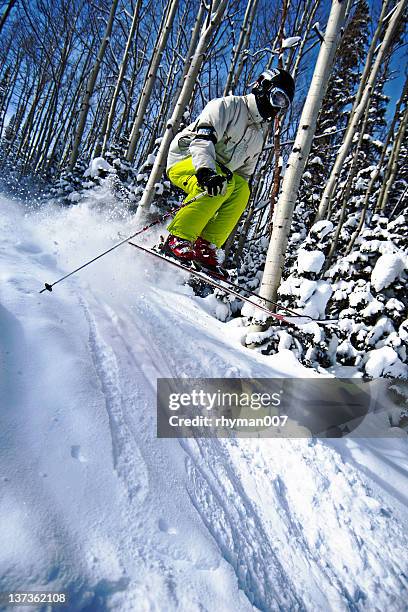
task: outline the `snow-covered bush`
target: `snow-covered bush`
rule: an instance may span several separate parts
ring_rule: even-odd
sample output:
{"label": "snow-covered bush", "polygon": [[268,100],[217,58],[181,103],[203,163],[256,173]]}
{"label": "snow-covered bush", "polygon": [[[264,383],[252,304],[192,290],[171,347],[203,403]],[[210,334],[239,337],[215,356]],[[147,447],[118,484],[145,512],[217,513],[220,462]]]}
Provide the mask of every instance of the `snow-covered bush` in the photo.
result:
{"label": "snow-covered bush", "polygon": [[[319,333],[308,325],[285,326],[290,338],[286,340],[285,348],[290,348],[302,363],[316,368],[339,364],[354,367],[367,377],[407,377],[408,329],[407,254],[401,247],[406,246],[407,218],[401,215],[396,220],[390,221],[379,215],[374,215],[369,226],[364,227],[350,254],[339,258],[324,272],[325,257],[329,251],[335,230],[332,221],[320,221],[313,226],[290,259],[292,266],[284,272],[284,278],[279,289],[279,304],[290,308],[298,313],[318,319],[334,319],[333,323],[317,326]],[[259,344],[259,350],[267,354],[281,350],[281,328],[275,324],[264,334],[248,335],[247,344]],[[252,246],[246,260],[246,267],[258,260],[253,254],[261,253],[263,249]]]}
{"label": "snow-covered bush", "polygon": [[[124,204],[131,213],[135,211],[145,188],[155,158],[155,154],[149,154],[143,164],[138,168],[134,168],[132,164],[108,151],[103,157],[94,157],[88,165],[79,160],[73,171],[67,171],[61,174],[52,184],[51,191],[52,199],[56,202],[67,205],[78,203],[90,197],[93,189],[98,189],[102,186],[111,192],[112,196]],[[183,199],[180,191],[176,188],[165,177],[156,186],[156,195],[153,201],[152,208],[168,208],[168,201]]]}

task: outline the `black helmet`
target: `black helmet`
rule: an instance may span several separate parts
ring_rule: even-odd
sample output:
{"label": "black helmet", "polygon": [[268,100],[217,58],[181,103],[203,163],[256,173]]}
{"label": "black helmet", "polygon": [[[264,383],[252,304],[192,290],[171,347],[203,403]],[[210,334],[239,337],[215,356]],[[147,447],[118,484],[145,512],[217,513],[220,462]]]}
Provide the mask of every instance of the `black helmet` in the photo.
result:
{"label": "black helmet", "polygon": [[261,74],[254,84],[251,91],[255,96],[257,102],[258,110],[264,119],[270,119],[280,111],[286,111],[293,100],[295,89],[295,83],[290,73],[282,69],[267,69]]}

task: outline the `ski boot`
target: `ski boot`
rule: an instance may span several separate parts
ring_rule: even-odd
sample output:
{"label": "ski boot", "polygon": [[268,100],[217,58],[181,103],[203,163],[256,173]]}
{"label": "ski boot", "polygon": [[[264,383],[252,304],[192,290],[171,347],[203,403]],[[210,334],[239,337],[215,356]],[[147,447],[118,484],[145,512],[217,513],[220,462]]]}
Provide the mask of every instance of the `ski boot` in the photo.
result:
{"label": "ski boot", "polygon": [[229,277],[228,272],[220,264],[217,256],[216,247],[206,240],[199,236],[194,243],[194,248],[195,256],[194,261],[203,267],[203,271],[208,273],[216,278],[223,279],[228,279]]}
{"label": "ski boot", "polygon": [[186,239],[175,236],[170,234],[164,242],[160,244],[158,250],[161,251],[164,255],[180,260],[183,264],[186,263],[187,264],[195,259],[195,251],[194,247],[192,243]]}

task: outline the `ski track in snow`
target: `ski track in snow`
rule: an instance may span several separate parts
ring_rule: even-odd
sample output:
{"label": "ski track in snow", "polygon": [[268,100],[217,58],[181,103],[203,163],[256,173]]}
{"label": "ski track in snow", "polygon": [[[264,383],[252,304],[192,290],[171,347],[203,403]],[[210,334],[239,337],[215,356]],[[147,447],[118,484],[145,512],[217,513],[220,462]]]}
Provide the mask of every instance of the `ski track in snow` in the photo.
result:
{"label": "ski track in snow", "polygon": [[270,441],[270,449],[260,452],[259,441],[221,441],[217,470],[208,469],[209,457],[214,454],[214,442],[198,441],[196,452],[188,461],[194,503],[230,563],[234,564],[241,587],[258,608],[268,610],[316,610],[405,609],[407,582],[406,572],[405,535],[394,518],[392,509],[381,503],[358,473],[338,457],[329,446],[303,441],[291,441],[290,446],[277,440]]}
{"label": "ski track in snow", "polygon": [[[95,317],[89,307],[81,297],[80,302],[89,325],[89,344],[90,352],[101,386],[105,399],[112,441],[113,464],[119,476],[123,481],[126,493],[132,501],[136,495],[141,503],[145,496],[148,484],[145,470],[140,470],[143,466],[143,459],[126,422],[126,409],[123,405],[123,395],[119,380],[119,367],[115,354],[112,349],[101,337]],[[98,309],[96,304],[92,311],[97,313]]]}
{"label": "ski track in snow", "polygon": [[[37,295],[42,280],[52,280],[84,258],[105,248],[108,236],[103,218],[91,208],[81,207],[24,218],[19,207],[5,200],[1,223],[6,239],[0,253],[4,287],[0,315],[7,378],[1,381],[2,417],[1,454],[4,473],[0,503],[0,519],[5,545],[0,557],[3,578],[0,589],[38,588],[69,590],[72,610],[202,611],[386,611],[407,611],[407,549],[406,440],[392,440],[393,448],[343,440],[327,443],[304,440],[156,440],[155,389],[157,377],[310,375],[285,353],[269,358],[242,348],[231,328],[215,320],[181,283],[182,277],[126,250],[55,289],[53,295]],[[96,234],[84,247],[80,228]]]}

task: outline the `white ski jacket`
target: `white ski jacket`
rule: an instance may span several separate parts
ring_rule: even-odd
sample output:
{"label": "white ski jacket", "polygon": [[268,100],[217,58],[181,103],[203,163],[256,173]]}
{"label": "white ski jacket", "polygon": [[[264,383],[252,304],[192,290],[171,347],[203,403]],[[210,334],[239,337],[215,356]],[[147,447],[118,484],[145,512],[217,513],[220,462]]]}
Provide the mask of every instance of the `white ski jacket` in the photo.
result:
{"label": "white ski jacket", "polygon": [[253,173],[259,156],[262,150],[267,124],[262,118],[258,111],[254,94],[242,96],[229,96],[212,100],[205,107],[197,120],[178,133],[171,143],[167,161],[167,170],[178,162],[191,156],[195,170],[205,167],[216,170],[215,162],[219,161],[230,169],[248,181]]}

